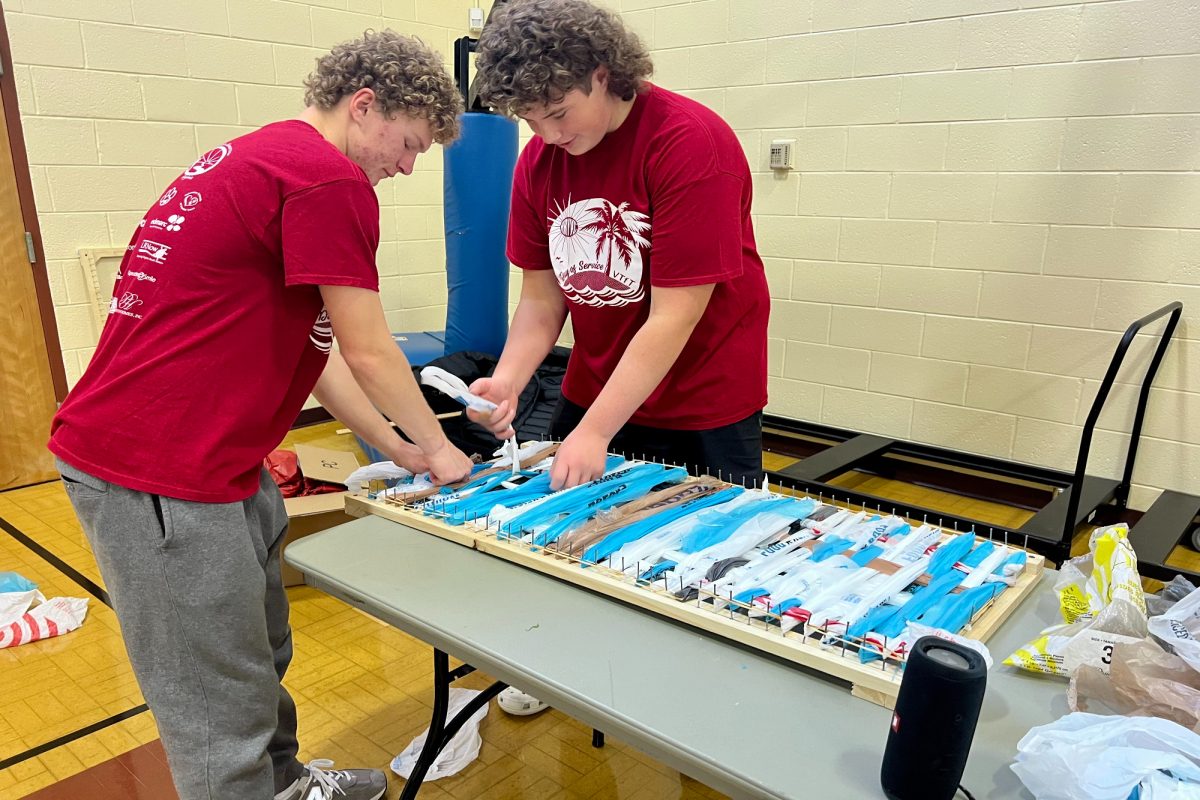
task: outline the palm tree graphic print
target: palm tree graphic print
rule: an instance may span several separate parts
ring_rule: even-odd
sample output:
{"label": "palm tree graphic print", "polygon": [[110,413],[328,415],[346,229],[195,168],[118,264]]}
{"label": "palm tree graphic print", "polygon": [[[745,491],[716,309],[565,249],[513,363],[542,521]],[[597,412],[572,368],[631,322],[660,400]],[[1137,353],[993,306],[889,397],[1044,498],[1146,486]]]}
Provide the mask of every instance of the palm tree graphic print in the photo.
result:
{"label": "palm tree graphic print", "polygon": [[560,208],[550,220],[549,246],[552,263],[558,282],[569,300],[591,306],[621,306],[640,301],[644,297],[643,276],[643,251],[649,247],[650,224],[648,215],[629,209],[629,203],[614,204],[603,198],[594,198],[572,203],[568,197],[567,205]]}

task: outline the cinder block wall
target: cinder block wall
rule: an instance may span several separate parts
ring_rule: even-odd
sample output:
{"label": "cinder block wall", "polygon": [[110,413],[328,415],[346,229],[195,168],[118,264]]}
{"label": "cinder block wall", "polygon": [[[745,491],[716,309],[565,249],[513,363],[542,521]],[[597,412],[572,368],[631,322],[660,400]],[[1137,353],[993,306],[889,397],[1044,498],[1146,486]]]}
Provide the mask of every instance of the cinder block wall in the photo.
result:
{"label": "cinder block wall", "polygon": [[[1072,466],[1080,429],[1120,333],[1130,321],[1176,298],[1188,311],[1151,398],[1132,502],[1143,508],[1162,487],[1200,492],[1200,129],[1200,8],[1194,0],[603,0],[643,35],[653,50],[660,85],[682,91],[719,110],[741,136],[755,177],[757,234],[772,286],[770,412],[1062,468]],[[440,44],[464,32],[468,0],[192,0],[6,1],[22,107],[69,369],[75,376],[95,340],[75,259],[76,247],[123,241],[160,186],[203,149],[253,125],[294,113],[300,102],[299,82],[319,50],[370,25],[387,24]],[[383,189],[385,298],[397,329],[439,326],[444,312],[437,157]],[[1113,475],[1124,449],[1134,393],[1123,383],[1101,423],[1092,471]],[[796,170],[779,176],[767,169],[768,145],[776,138],[797,140]]]}
{"label": "cinder block wall", "polygon": [[[1080,430],[1121,332],[1132,321],[1174,299],[1184,301],[1186,317],[1156,381],[1135,476],[1134,506],[1143,507],[1164,487],[1200,492],[1200,55],[1200,5],[1193,0],[1119,0],[1111,3],[1038,0],[605,0],[652,46],[658,84],[690,95],[720,112],[741,137],[754,175],[756,231],[772,291],[769,412],[1060,468],[1073,468]],[[1095,440],[1094,473],[1116,474],[1126,444],[1135,392],[1119,386]],[[767,167],[772,139],[796,140],[796,170],[774,175]],[[1141,379],[1145,349],[1136,369],[1122,372],[1122,380]]]}
{"label": "cinder block wall", "polygon": [[[266,123],[295,116],[303,107],[302,82],[318,57],[336,43],[383,27],[418,36],[444,54],[449,68],[454,39],[467,34],[468,0],[177,0],[6,0],[4,8],[13,54],[20,109],[68,378],[72,385],[88,362],[98,337],[77,252],[80,248],[125,247],[140,217],[170,181],[200,153]],[[417,162],[415,174],[379,184],[383,235],[378,255],[384,304],[394,330],[442,329],[445,315],[444,248],[441,215],[441,151],[437,145]]]}

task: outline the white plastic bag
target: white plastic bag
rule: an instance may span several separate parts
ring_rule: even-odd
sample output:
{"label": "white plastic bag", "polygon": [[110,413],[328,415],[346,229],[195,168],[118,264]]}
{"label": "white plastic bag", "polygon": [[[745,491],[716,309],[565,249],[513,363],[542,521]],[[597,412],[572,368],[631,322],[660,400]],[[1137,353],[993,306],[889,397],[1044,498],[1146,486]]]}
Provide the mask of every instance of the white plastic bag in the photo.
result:
{"label": "white plastic bag", "polygon": [[397,480],[411,478],[414,473],[390,461],[381,461],[360,467],[352,472],[345,481],[348,490],[353,493],[360,493],[368,483],[375,481]]}
{"label": "white plastic bag", "polygon": [[[439,754],[425,776],[425,780],[435,780],[456,774],[477,758],[483,742],[478,729],[489,710],[490,704],[484,704],[471,718],[467,720],[454,737]],[[428,729],[421,734],[403,751],[393,759],[390,766],[394,772],[407,780],[415,767],[428,735]],[[474,690],[451,688],[446,721],[451,719],[481,692]]]}
{"label": "white plastic bag", "polygon": [[977,652],[982,656],[988,669],[992,669],[993,663],[990,651],[984,643],[978,640],[942,629],[928,626],[914,621],[909,621],[900,637],[903,641],[915,643],[918,639],[928,635],[954,642]]}
{"label": "white plastic bag", "polygon": [[1194,669],[1200,671],[1200,639],[1196,638],[1200,630],[1200,589],[1196,589],[1161,615],[1153,617],[1148,622],[1149,632],[1167,649],[1174,652]]}
{"label": "white plastic bag", "polygon": [[0,627],[9,625],[21,617],[36,603],[45,602],[46,598],[36,588],[25,591],[17,591],[0,593]]}
{"label": "white plastic bag", "polygon": [[1200,784],[1181,781],[1173,777],[1160,772],[1156,772],[1147,777],[1139,786],[1140,792],[1137,800],[1200,800]]}
{"label": "white plastic bag", "polygon": [[1116,644],[1144,638],[1147,634],[1145,598],[1137,571],[1137,557],[1128,539],[1128,526],[1119,524],[1094,530],[1089,541],[1090,554],[1068,561],[1062,568],[1055,586],[1064,623],[1046,628],[1040,636],[1012,653],[1003,663],[1039,673],[1069,676],[1081,665],[1103,667]]}
{"label": "white plastic bag", "polygon": [[1200,736],[1173,722],[1153,717],[1104,716],[1076,711],[1046,725],[1034,728],[1019,741],[1016,762],[1010,766],[1037,800],[1127,800],[1135,788],[1146,785],[1157,798],[1195,798],[1200,787]]}
{"label": "white plastic bag", "polygon": [[11,647],[61,635],[76,629],[82,625],[87,613],[87,598],[58,597],[47,601],[41,593],[35,590],[27,592],[0,593],[0,649]]}

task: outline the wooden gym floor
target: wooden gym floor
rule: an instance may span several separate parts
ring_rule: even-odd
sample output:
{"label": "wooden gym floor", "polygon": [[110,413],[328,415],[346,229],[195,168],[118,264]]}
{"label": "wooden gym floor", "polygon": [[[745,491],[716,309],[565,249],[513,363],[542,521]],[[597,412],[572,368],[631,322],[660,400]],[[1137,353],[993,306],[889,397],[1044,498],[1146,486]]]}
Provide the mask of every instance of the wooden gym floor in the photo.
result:
{"label": "wooden gym floor", "polygon": [[[0,799],[176,800],[152,716],[144,704],[127,661],[114,613],[101,601],[104,583],[59,482],[0,493],[0,570],[14,570],[35,581],[46,596],[92,596],[84,627],[62,637],[0,651]],[[342,767],[383,767],[427,727],[432,701],[430,647],[306,586],[289,588],[296,653],[286,681],[299,706],[301,759],[332,758]],[[657,762],[611,736],[603,749],[591,748],[591,729],[553,709],[532,717],[510,717],[493,705],[481,728],[483,746],[479,759],[454,777],[424,784],[421,800],[677,800],[721,798],[721,794]],[[836,481],[842,485],[1006,526],[1018,526],[1031,512],[859,474],[850,474]],[[281,446],[304,442],[335,449],[358,450],[352,436],[336,434],[336,422],[293,431]],[[492,681],[477,673],[455,685],[479,689]],[[766,466],[779,469],[795,459],[764,452]],[[390,773],[389,799],[397,795],[403,781]],[[1086,550],[1086,534],[1080,534],[1076,546]]]}

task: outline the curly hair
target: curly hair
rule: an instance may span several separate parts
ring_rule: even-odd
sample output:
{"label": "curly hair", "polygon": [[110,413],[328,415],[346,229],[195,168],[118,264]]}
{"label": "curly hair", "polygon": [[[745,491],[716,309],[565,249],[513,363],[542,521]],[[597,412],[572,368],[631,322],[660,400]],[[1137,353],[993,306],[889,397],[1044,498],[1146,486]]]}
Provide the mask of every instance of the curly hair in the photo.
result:
{"label": "curly hair", "polygon": [[371,88],[382,111],[389,115],[400,113],[429,120],[435,142],[446,144],[454,140],[459,132],[459,116],[464,110],[461,96],[454,82],[445,70],[441,56],[418,38],[401,35],[389,29],[377,32],[367,29],[361,38],[339,44],[318,60],[316,68],[304,81],[306,105],[327,109],[332,108],[343,98],[363,88]]}
{"label": "curly hair", "polygon": [[495,8],[478,41],[476,86],[481,101],[509,115],[515,115],[532,106],[550,104],[575,88],[590,93],[592,72],[602,64],[609,70],[608,91],[624,100],[631,100],[654,69],[646,47],[615,13],[584,0],[514,0],[509,4]]}

